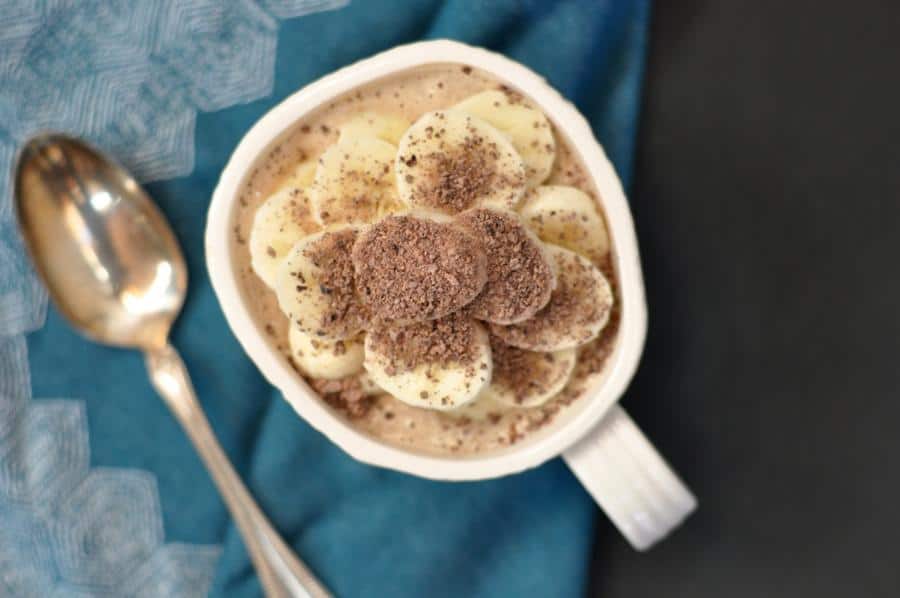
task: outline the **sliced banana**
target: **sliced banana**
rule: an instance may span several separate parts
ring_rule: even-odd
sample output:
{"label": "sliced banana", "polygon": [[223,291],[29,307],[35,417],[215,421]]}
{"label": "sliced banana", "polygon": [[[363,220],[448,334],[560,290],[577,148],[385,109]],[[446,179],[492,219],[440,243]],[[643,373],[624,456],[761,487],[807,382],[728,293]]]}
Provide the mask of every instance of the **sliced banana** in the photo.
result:
{"label": "sliced banana", "polygon": [[293,183],[304,189],[308,187],[313,183],[317,166],[317,162],[312,160],[303,162],[298,166],[297,166],[292,175]]}
{"label": "sliced banana", "polygon": [[405,118],[394,115],[366,111],[355,115],[349,120],[339,127],[341,141],[356,138],[377,138],[397,146],[403,134],[410,127],[410,122]]}
{"label": "sliced banana", "polygon": [[596,263],[605,258],[609,251],[609,239],[604,220],[592,198],[580,189],[568,186],[538,186],[527,194],[519,212],[522,219],[543,241],[567,248],[588,258]]}
{"label": "sliced banana", "polygon": [[275,290],[280,309],[290,321],[304,333],[328,340],[345,340],[358,334],[368,323],[367,311],[357,298],[353,276],[351,253],[358,231],[353,227],[332,231],[324,231],[308,236],[294,245],[281,263],[277,272]]}
{"label": "sliced banana", "polygon": [[457,419],[467,419],[477,421],[481,421],[491,419],[497,422],[503,413],[509,411],[506,405],[496,400],[493,396],[489,396],[488,392],[490,384],[473,400],[460,407],[443,412],[444,415]]}
{"label": "sliced banana", "polygon": [[396,325],[370,331],[366,338],[364,367],[376,384],[399,400],[412,406],[438,410],[456,409],[472,401],[490,383],[492,367],[491,351],[487,333],[482,326],[473,320],[459,316],[449,317],[401,327]]}
{"label": "sliced banana", "polygon": [[465,112],[450,110],[429,112],[420,117],[405,133],[399,143],[396,165],[397,186],[401,199],[409,206],[436,210],[452,214],[477,206],[493,205],[499,207],[514,208],[519,202],[526,187],[525,166],[521,158],[505,135],[484,121]]}
{"label": "sliced banana", "polygon": [[340,224],[369,222],[400,208],[396,193],[393,164],[396,153],[396,147],[380,139],[369,137],[352,137],[339,141],[323,152],[319,159],[313,183],[310,188],[310,197],[314,215],[322,226]]}
{"label": "sliced banana", "polygon": [[414,211],[403,214],[388,216],[360,233],[352,252],[356,283],[360,296],[375,317],[400,323],[408,323],[441,318],[458,310],[473,300],[482,290],[487,279],[486,257],[476,237],[469,231],[454,224],[448,216],[425,211]]}
{"label": "sliced banana", "polygon": [[385,391],[374,382],[368,372],[362,370],[357,377],[362,393],[367,396],[373,396],[385,394]]}
{"label": "sliced banana", "polygon": [[491,342],[494,369],[491,383],[480,396],[478,401],[485,400],[508,406],[526,408],[542,405],[555,396],[564,388],[570,379],[575,368],[577,357],[576,349],[571,348],[553,352],[536,352],[517,348],[506,344],[498,338],[492,337]]}
{"label": "sliced banana", "polygon": [[278,265],[290,249],[296,242],[319,228],[316,222],[311,218],[308,194],[306,190],[310,179],[310,175],[314,170],[314,163],[305,163],[300,165],[278,190],[257,208],[249,235],[248,246],[251,258],[251,267],[267,286],[274,288]]}
{"label": "sliced banana", "polygon": [[306,374],[312,377],[332,380],[344,378],[361,372],[363,368],[364,350],[364,339],[362,335],[339,341],[329,341],[303,332],[296,326],[290,326],[289,333],[289,341],[291,356],[297,366]]}
{"label": "sliced banana", "polygon": [[457,216],[457,222],[472,232],[484,248],[487,259],[487,280],[481,293],[466,308],[475,318],[500,324],[511,324],[529,319],[547,304],[556,285],[553,261],[540,240],[522,224],[515,212],[490,208],[475,208]]}
{"label": "sliced banana", "polygon": [[455,109],[464,111],[485,121],[508,136],[514,147],[525,163],[528,187],[538,185],[550,176],[556,153],[556,143],[550,123],[541,111],[527,104],[520,97],[511,95],[498,90],[490,90],[473,95],[455,106]]}
{"label": "sliced banana", "polygon": [[510,345],[532,351],[551,352],[580,346],[596,338],[608,322],[613,302],[612,288],[602,272],[587,259],[567,249],[547,244],[547,248],[556,263],[557,285],[547,305],[530,319],[520,323],[507,326],[491,324],[491,332]]}

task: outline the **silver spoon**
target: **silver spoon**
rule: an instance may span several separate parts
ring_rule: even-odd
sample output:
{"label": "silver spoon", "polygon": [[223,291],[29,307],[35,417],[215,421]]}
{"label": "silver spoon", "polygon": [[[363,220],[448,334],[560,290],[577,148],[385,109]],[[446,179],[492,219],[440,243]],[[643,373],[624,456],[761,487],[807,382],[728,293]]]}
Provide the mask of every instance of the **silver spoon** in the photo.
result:
{"label": "silver spoon", "polygon": [[326,597],[330,595],[277,534],[243,485],[216,439],[196,397],[183,361],[168,340],[169,331],[186,297],[187,274],[183,255],[167,222],[146,193],[124,169],[84,143],[64,135],[51,134],[35,137],[22,149],[15,175],[15,201],[18,220],[29,253],[58,310],[76,329],[96,342],[143,351],[152,383],[183,426],[206,465],[238,527],[267,597],[293,596]]}

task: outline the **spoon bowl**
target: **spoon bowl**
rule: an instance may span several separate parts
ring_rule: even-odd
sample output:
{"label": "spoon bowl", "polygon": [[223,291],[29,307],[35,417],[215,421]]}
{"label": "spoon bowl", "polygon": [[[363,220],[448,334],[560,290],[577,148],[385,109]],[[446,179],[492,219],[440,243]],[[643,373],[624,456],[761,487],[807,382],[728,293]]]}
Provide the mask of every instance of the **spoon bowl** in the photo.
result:
{"label": "spoon bowl", "polygon": [[78,331],[99,342],[117,346],[151,350],[165,345],[169,330],[183,303],[187,284],[187,269],[178,243],[163,216],[140,186],[125,169],[82,142],[60,134],[47,134],[32,139],[22,150],[15,180],[16,209],[25,243],[57,309]]}

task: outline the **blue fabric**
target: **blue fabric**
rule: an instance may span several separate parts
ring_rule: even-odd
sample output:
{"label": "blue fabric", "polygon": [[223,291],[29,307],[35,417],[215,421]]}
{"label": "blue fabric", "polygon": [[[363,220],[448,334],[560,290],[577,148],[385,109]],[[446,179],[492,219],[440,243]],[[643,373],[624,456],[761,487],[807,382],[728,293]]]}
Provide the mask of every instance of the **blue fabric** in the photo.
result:
{"label": "blue fabric", "polygon": [[[195,166],[191,175],[146,185],[172,223],[186,253],[191,275],[188,300],[172,337],[192,372],[198,394],[223,445],[263,508],[287,540],[335,593],[342,596],[573,596],[583,594],[597,508],[559,460],[522,475],[476,483],[437,483],[356,463],[301,420],[255,370],[228,329],[212,291],[204,264],[203,233],[208,200],[229,154],[255,120],[296,89],[340,67],[398,44],[429,38],[452,38],[497,50],[534,68],[586,115],[624,180],[630,177],[650,1],[569,0],[393,1],[356,0],[343,9],[281,21],[273,93],[258,101],[196,115]],[[86,400],[92,466],[141,468],[157,477],[166,541],[224,545],[211,591],[214,596],[260,596],[260,590],[240,539],[206,473],[181,430],[150,387],[139,355],[91,344],[77,337],[51,308],[46,326],[28,337],[33,392],[36,397],[80,397]]]}

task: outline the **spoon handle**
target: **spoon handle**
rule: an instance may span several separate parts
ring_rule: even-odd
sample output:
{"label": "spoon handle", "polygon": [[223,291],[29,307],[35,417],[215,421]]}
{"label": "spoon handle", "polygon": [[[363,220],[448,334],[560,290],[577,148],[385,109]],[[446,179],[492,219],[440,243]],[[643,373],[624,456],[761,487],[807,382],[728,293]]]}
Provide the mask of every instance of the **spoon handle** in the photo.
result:
{"label": "spoon handle", "polygon": [[273,598],[301,597],[326,598],[332,596],[283,541],[259,508],[236,473],[216,438],[196,396],[183,360],[171,345],[167,344],[163,347],[146,353],[146,363],[153,385],[169,406],[195,446],[218,488],[243,538],[247,550],[256,569],[266,596]]}

